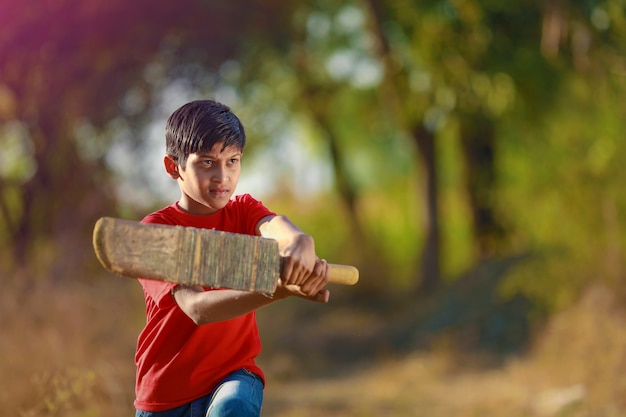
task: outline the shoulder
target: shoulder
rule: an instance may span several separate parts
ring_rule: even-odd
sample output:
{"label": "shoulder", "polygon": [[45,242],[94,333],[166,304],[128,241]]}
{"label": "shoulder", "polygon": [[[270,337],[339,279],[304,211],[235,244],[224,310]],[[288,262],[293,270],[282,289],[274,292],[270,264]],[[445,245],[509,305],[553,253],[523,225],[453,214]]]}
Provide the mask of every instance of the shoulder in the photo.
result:
{"label": "shoulder", "polygon": [[174,225],[178,224],[177,211],[174,204],[172,204],[152,213],[145,216],[141,221],[142,223],[161,224],[167,224]]}
{"label": "shoulder", "polygon": [[244,233],[253,235],[256,234],[258,224],[260,220],[268,216],[276,215],[261,202],[262,201],[256,199],[249,194],[241,194],[233,197],[229,205],[229,214],[227,217],[238,223],[240,233]]}
{"label": "shoulder", "polygon": [[249,194],[245,193],[247,194],[244,194],[236,195],[232,197],[231,202],[236,204],[257,203],[262,203],[258,200],[253,197]]}
{"label": "shoulder", "polygon": [[235,208],[239,210],[255,210],[260,208],[267,209],[260,200],[258,200],[249,194],[240,194],[242,195],[237,195],[232,198],[230,202],[231,207]]}

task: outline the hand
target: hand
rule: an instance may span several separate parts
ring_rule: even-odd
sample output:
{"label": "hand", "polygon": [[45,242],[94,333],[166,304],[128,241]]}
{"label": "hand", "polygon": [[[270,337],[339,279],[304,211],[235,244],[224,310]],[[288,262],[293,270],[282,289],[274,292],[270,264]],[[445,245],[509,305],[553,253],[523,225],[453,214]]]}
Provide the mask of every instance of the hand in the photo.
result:
{"label": "hand", "polygon": [[300,290],[305,294],[309,296],[313,296],[317,294],[324,289],[328,282],[328,278],[329,270],[328,265],[326,261],[322,259],[316,259],[315,266],[311,274],[307,278],[305,282],[300,286]]}
{"label": "hand", "polygon": [[326,303],[329,301],[330,291],[326,289],[324,289],[315,294],[310,296],[305,294],[301,291],[299,286],[295,285],[290,285],[284,286],[279,280],[279,284],[274,295],[274,299],[282,299],[286,298],[290,296],[295,296],[311,301]]}
{"label": "hand", "polygon": [[324,288],[328,281],[328,265],[326,261],[317,259],[314,269],[306,281],[303,285],[285,284],[283,280],[279,280],[275,296],[278,298],[285,298],[289,296],[296,296],[313,301],[326,303],[329,301],[330,291]]}
{"label": "hand", "polygon": [[309,276],[313,273],[316,266],[316,259],[314,241],[310,235],[300,233],[293,238],[284,248],[281,248],[281,255],[283,258],[283,265],[281,273],[281,278],[285,285],[303,285],[307,280]]}

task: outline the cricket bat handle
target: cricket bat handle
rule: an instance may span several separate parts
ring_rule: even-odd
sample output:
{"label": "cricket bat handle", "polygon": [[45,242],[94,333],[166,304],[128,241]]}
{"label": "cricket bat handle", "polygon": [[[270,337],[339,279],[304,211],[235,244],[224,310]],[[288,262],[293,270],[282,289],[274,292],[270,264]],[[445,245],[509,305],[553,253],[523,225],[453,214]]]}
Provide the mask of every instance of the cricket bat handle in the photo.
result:
{"label": "cricket bat handle", "polygon": [[329,281],[330,283],[346,285],[354,285],[358,282],[359,278],[359,272],[357,268],[353,266],[347,265],[332,264],[328,264],[329,270]]}

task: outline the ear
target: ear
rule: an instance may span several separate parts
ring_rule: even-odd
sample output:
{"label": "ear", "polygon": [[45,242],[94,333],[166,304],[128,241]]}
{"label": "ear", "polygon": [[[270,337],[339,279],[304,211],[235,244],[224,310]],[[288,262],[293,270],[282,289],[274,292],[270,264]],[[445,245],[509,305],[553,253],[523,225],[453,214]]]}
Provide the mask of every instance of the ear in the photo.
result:
{"label": "ear", "polygon": [[166,171],[169,175],[172,178],[176,180],[176,179],[180,178],[180,176],[178,168],[178,164],[173,158],[168,155],[167,154],[164,158],[164,166]]}

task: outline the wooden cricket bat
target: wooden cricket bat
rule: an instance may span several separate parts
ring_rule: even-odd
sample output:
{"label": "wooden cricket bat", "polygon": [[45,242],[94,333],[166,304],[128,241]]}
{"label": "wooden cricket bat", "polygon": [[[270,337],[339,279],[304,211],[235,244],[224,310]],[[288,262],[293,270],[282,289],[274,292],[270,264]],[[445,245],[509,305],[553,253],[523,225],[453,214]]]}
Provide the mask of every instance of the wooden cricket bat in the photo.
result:
{"label": "wooden cricket bat", "polygon": [[[282,265],[277,242],[268,238],[197,228],[143,223],[108,217],[103,217],[96,222],[93,234],[93,246],[98,259],[106,269],[119,275],[130,277],[152,279],[189,285],[198,285],[215,288],[226,288],[271,294],[275,291]],[[329,264],[329,281],[336,284],[353,285],[358,282],[359,272],[354,266]]]}

